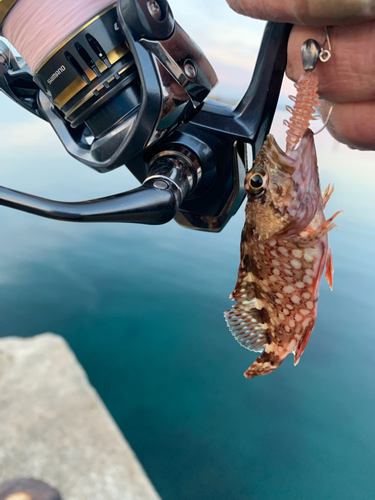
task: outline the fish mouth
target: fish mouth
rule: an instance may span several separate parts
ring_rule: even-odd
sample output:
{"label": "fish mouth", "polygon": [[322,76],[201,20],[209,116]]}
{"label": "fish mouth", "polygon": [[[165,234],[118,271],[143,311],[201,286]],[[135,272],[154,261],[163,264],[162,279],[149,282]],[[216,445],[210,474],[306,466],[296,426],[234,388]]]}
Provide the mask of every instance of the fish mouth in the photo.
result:
{"label": "fish mouth", "polygon": [[273,192],[272,196],[275,208],[283,215],[287,215],[290,222],[276,235],[286,237],[296,236],[308,226],[314,217],[322,201],[313,131],[307,129],[297,148],[289,155],[283,152],[273,137],[269,135],[267,139],[268,153],[273,169]]}
{"label": "fish mouth", "polygon": [[274,137],[270,134],[267,136],[266,143],[268,151],[268,158],[275,163],[280,169],[283,172],[294,177],[299,174],[303,177],[308,173],[310,178],[312,173],[317,174],[317,160],[314,139],[314,133],[308,128],[302,138],[298,146],[288,155],[283,151],[277,143]]}
{"label": "fish mouth", "polygon": [[301,183],[303,187],[308,191],[317,184],[319,180],[317,158],[313,132],[309,129],[307,129],[298,146],[289,156],[296,161],[295,171],[293,175],[293,178],[296,183]]}
{"label": "fish mouth", "polygon": [[295,160],[290,156],[285,153],[277,143],[273,135],[269,134],[266,139],[265,148],[267,159],[268,157],[269,164],[273,166],[274,170],[279,172],[288,176],[292,176],[295,171]]}

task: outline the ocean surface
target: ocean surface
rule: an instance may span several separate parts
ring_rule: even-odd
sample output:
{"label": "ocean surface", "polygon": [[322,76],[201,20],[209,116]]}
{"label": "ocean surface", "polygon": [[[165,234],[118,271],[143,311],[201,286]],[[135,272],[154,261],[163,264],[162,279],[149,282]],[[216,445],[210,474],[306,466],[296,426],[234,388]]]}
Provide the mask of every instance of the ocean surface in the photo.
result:
{"label": "ocean surface", "polygon": [[[335,268],[333,293],[322,281],[317,324],[299,365],[294,367],[291,355],[275,373],[248,381],[241,375],[257,356],[241,347],[231,336],[222,314],[232,304],[228,297],[235,285],[239,259],[239,241],[244,219],[244,204],[220,234],[210,234],[183,229],[174,222],[159,227],[117,224],[74,224],[48,220],[0,207],[0,336],[29,336],[48,331],[62,335],[70,344],[94,385],[136,453],[163,500],[354,500],[375,498],[375,334],[374,330],[375,264],[374,259],[375,231],[375,153],[352,151],[322,132],[316,139],[322,186],[334,182],[335,192],[325,211],[329,215],[343,209],[330,236]],[[103,176],[70,159],[51,129],[0,95],[1,185],[43,196],[69,201],[109,195],[138,185],[124,167]],[[284,112],[276,113],[273,131],[282,144]]]}

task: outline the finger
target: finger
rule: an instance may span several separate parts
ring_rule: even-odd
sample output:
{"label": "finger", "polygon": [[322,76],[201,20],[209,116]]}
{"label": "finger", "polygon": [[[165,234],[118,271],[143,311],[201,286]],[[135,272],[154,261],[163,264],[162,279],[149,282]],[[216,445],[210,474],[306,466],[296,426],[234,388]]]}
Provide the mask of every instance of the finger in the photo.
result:
{"label": "finger", "polygon": [[375,18],[375,0],[227,0],[229,6],[238,13],[259,19],[297,24],[313,25],[318,26],[325,25],[350,24]]}
{"label": "finger", "polygon": [[[351,26],[329,27],[328,32],[332,48],[332,58],[326,63],[318,62],[314,71],[318,72],[319,82],[318,92],[321,97],[334,102],[352,102],[369,101],[375,99],[375,49],[375,21],[373,21]],[[295,81],[299,78],[303,71],[301,55],[301,47],[304,41],[310,38],[316,39],[320,44],[324,43],[325,35],[322,28],[295,26],[291,33],[288,48],[288,61],[286,73],[288,77]]]}
{"label": "finger", "polygon": [[[347,103],[333,104],[333,108],[327,127],[331,135],[339,141],[353,148],[367,150],[375,150],[375,101],[366,101],[368,102]],[[319,110],[324,122],[332,103],[327,101],[323,101],[320,106]]]}

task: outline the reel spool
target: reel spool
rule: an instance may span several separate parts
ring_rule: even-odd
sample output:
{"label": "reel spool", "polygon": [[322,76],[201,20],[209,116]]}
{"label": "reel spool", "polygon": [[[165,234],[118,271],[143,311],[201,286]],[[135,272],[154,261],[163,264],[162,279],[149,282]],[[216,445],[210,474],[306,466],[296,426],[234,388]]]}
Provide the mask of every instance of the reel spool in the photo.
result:
{"label": "reel spool", "polygon": [[[57,118],[63,118],[63,126],[56,125],[55,129],[71,154],[81,161],[101,171],[106,171],[124,164],[141,148],[146,149],[190,116],[217,83],[215,72],[203,54],[175,21],[166,0],[129,0],[110,4],[97,12],[95,8],[108,4],[108,0],[64,2],[63,12],[61,3],[51,0],[3,0],[0,4],[0,34],[6,37],[22,55],[29,66],[33,82],[43,93],[40,104],[48,120],[52,111]],[[35,33],[48,41],[39,49]],[[67,130],[75,145],[65,139]],[[110,146],[106,147],[105,137],[109,135]],[[129,147],[130,141],[137,143],[136,147]]]}

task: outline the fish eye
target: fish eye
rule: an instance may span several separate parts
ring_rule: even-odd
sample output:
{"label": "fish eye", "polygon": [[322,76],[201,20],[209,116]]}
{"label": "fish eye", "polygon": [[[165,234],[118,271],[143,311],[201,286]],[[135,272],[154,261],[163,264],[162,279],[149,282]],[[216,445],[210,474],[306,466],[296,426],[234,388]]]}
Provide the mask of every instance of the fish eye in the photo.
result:
{"label": "fish eye", "polygon": [[253,175],[250,180],[250,185],[253,190],[259,190],[263,187],[264,181],[264,177],[259,173],[257,173]]}

